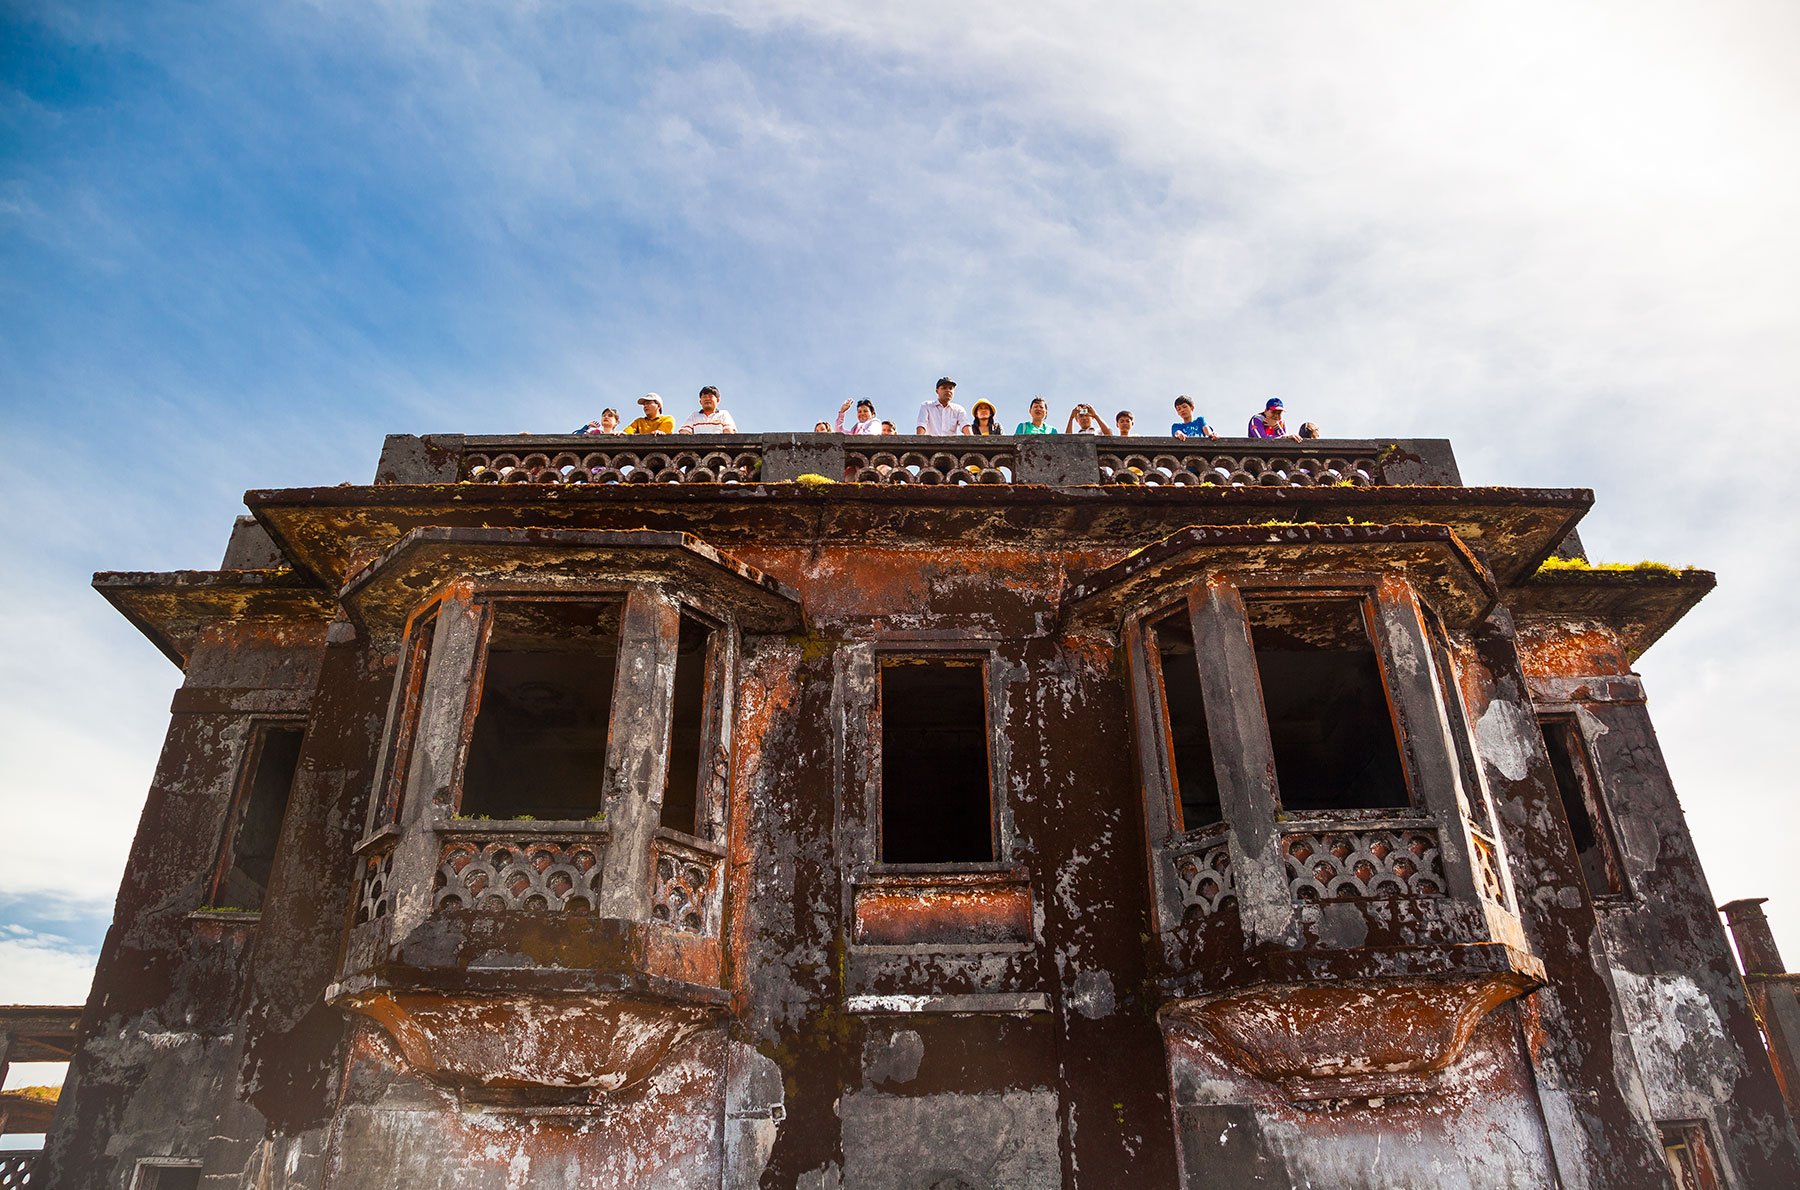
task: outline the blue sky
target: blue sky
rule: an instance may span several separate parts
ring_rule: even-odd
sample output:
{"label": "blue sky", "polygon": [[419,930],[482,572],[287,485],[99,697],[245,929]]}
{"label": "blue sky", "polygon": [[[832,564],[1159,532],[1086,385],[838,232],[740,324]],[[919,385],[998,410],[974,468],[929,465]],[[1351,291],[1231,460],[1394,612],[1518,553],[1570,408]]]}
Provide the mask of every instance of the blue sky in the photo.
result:
{"label": "blue sky", "polygon": [[1594,486],[1600,499],[1582,532],[1593,555],[1714,566],[1722,588],[1641,663],[1659,730],[1719,898],[1766,894],[1791,960],[1800,959],[1800,879],[1769,841],[1800,837],[1794,778],[1796,530],[1781,508],[1800,365],[1800,166],[1791,129],[1800,103],[1800,11],[1790,4],[1239,5],[702,3],[482,5],[321,1],[298,5],[8,4],[0,18],[0,409],[12,472],[0,535],[0,823],[32,843],[0,867],[0,999],[83,999],[179,675],[86,587],[92,570],[214,566],[244,488],[368,480],[384,432],[563,430],[654,388],[681,414],[700,384],[717,383],[744,429],[804,428],[853,395],[905,415],[945,370],[1016,421],[1032,393],[1134,409],[1150,423],[1184,390],[1217,422],[1234,425],[1271,394],[1334,434],[1452,437],[1471,482]]}

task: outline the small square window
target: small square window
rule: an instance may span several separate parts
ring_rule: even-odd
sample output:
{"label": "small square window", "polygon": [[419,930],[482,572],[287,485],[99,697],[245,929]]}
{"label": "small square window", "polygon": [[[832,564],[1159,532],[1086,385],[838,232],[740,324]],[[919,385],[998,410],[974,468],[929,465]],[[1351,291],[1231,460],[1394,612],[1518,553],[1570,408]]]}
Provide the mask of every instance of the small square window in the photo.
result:
{"label": "small square window", "polygon": [[174,1164],[147,1161],[138,1163],[133,1182],[133,1190],[198,1190],[203,1167],[197,1162],[190,1164]]}

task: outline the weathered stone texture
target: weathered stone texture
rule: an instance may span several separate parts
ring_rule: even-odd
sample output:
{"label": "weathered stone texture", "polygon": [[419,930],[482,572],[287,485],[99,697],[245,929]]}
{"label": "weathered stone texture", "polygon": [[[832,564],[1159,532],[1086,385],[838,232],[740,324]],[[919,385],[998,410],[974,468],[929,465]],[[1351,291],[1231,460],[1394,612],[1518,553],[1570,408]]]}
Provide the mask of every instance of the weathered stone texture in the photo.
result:
{"label": "weathered stone texture", "polygon": [[[1774,1186],[1800,1180],[1800,1157],[1629,664],[1711,585],[1710,575],[1546,579],[1537,571],[1593,500],[1583,491],[1460,488],[1448,443],[1325,443],[1299,460],[1268,444],[1218,447],[1223,463],[1142,439],[1128,467],[1090,442],[1006,441],[978,461],[962,441],[895,475],[825,435],[672,443],[390,438],[376,486],[253,493],[220,572],[96,576],[97,586],[185,670],[38,1186],[125,1188],[143,1157],[192,1158],[211,1187],[1662,1186],[1661,1126],[1701,1127],[1723,1185]],[[207,904],[238,837],[259,723],[305,727],[258,915]],[[1571,724],[1624,888],[1605,890],[1539,716]],[[884,859],[898,834],[928,852],[951,828],[918,809],[947,789],[976,789],[986,853],[903,865]],[[883,702],[898,665],[947,699],[967,696],[974,728]],[[1386,722],[1368,739],[1332,742],[1352,716],[1316,710],[1361,675]],[[474,750],[540,776],[496,782],[475,817],[460,799]],[[1390,757],[1397,787],[1329,771],[1305,788],[1308,757]],[[537,617],[527,646],[498,637],[498,607]],[[553,780],[552,815],[507,812]],[[854,467],[869,483],[787,483]]]}

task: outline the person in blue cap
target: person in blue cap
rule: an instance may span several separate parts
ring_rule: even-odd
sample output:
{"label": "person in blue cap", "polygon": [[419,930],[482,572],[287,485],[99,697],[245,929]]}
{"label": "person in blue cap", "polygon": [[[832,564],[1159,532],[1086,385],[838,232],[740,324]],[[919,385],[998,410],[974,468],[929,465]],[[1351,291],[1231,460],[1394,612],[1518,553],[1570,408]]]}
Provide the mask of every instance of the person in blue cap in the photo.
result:
{"label": "person in blue cap", "polygon": [[1279,398],[1270,398],[1266,403],[1264,411],[1249,418],[1247,436],[1256,439],[1288,438],[1297,440],[1299,436],[1285,425],[1283,420],[1284,412],[1283,401]]}
{"label": "person in blue cap", "polygon": [[1184,394],[1175,398],[1174,407],[1180,420],[1171,425],[1171,436],[1179,438],[1218,438],[1217,431],[1207,424],[1204,418],[1196,415],[1192,399]]}

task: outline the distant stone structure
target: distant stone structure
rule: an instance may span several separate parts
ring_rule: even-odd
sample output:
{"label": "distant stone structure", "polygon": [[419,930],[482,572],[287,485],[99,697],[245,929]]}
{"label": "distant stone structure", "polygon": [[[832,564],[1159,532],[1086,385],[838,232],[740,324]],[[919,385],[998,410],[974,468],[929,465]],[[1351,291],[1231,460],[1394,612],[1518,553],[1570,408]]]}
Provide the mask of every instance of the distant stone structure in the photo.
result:
{"label": "distant stone structure", "polygon": [[1448,442],[879,438],[792,434],[671,439],[390,437],[374,485],[252,492],[219,570],[96,575],[95,586],[185,672],[35,1188],[1032,1187],[1770,1187],[1800,1184],[1795,1134],[1661,757],[1632,661],[1714,585],[1706,571],[1585,567],[1574,531],[1592,492],[1462,486]]}

